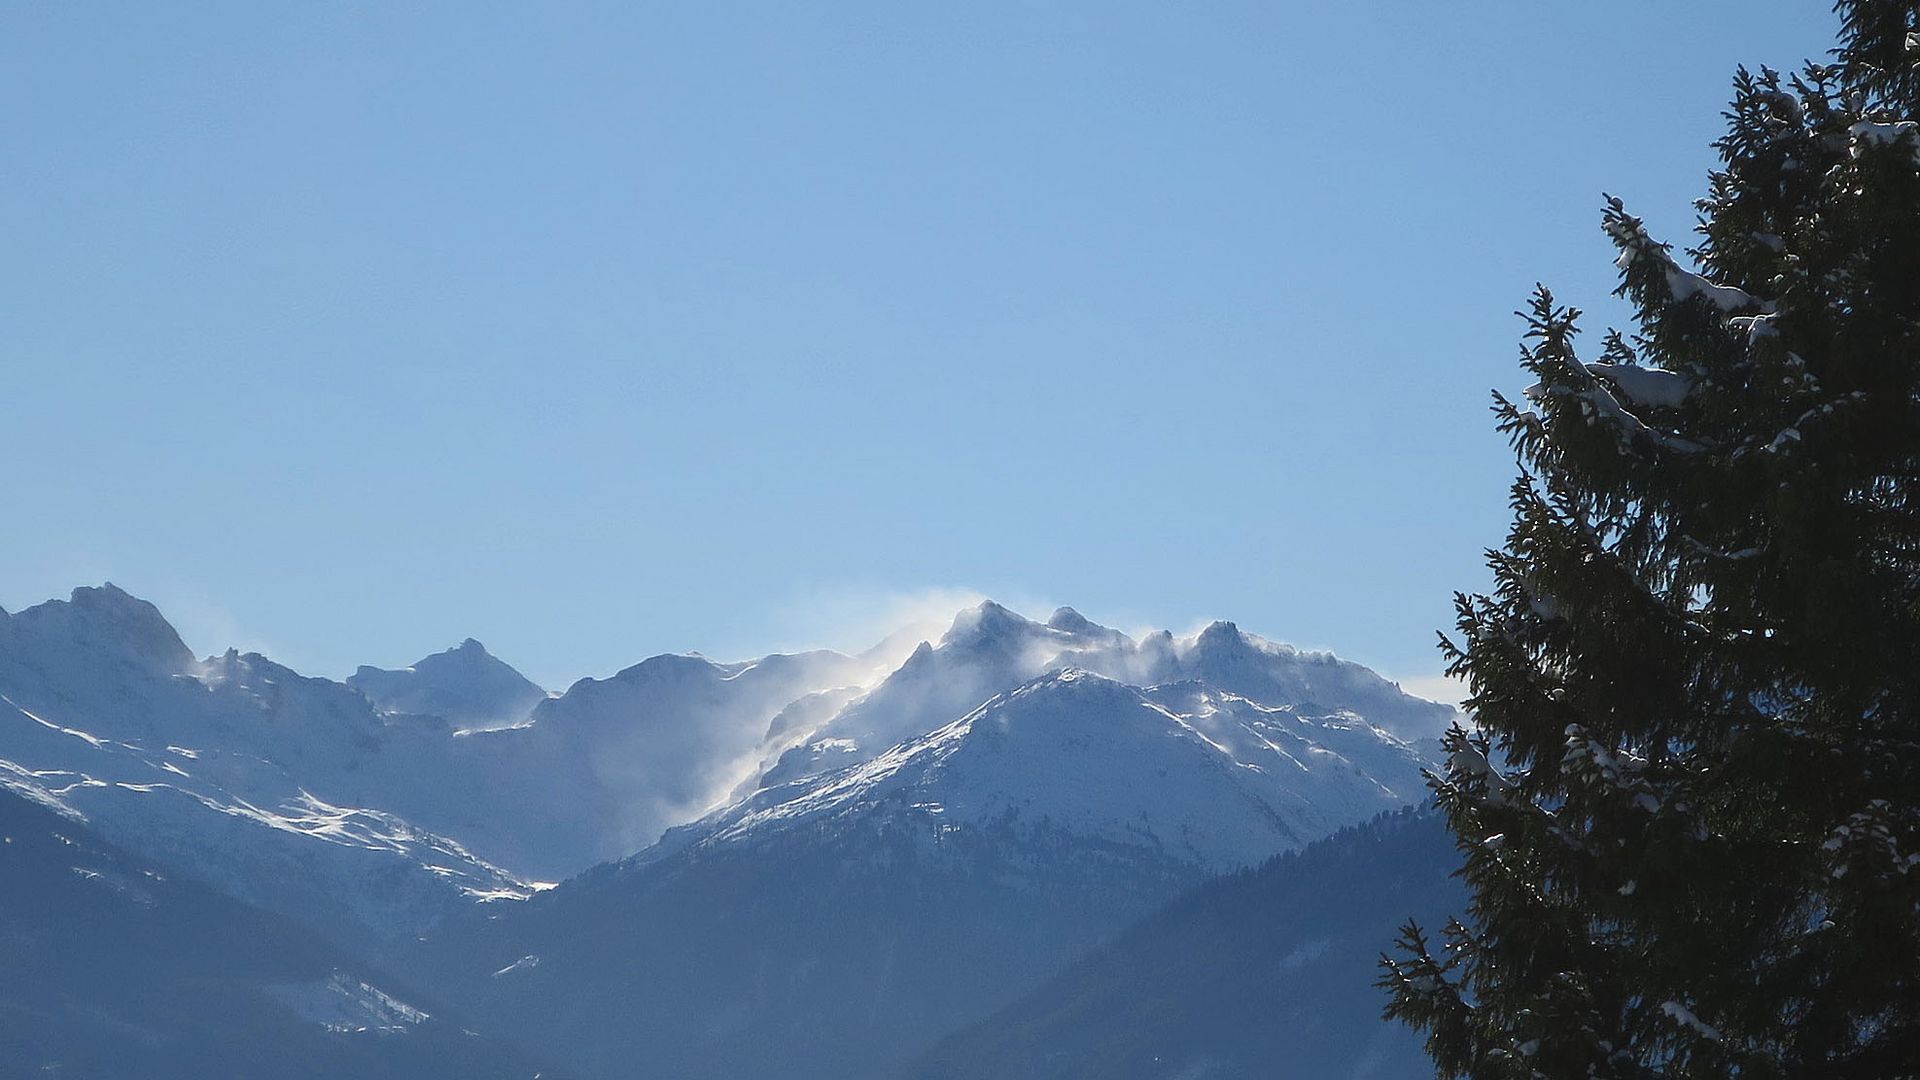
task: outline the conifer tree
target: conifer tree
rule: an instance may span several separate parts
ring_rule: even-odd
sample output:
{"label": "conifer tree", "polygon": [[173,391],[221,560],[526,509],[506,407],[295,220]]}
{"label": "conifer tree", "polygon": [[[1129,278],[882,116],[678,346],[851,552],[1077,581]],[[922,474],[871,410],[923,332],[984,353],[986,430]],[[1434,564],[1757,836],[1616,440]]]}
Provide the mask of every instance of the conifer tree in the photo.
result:
{"label": "conifer tree", "polygon": [[1434,938],[1412,924],[1383,966],[1389,1014],[1422,1029],[1439,1075],[1481,1077],[1875,1078],[1920,1075],[1920,128],[1920,4],[1841,0],[1841,47],[1794,76],[1742,70],[1699,220],[1699,245],[1677,257],[1616,199],[1602,215],[1637,327],[1605,335],[1586,359],[1576,347],[1581,314],[1539,289],[1528,312],[1522,363],[1537,381],[1517,402],[1496,395],[1495,414],[1522,462],[1505,548],[1491,553],[1492,594],[1457,597],[1458,637],[1443,640],[1453,673],[1467,679],[1474,731],[1451,731],[1436,796],[1462,851],[1471,909]]}

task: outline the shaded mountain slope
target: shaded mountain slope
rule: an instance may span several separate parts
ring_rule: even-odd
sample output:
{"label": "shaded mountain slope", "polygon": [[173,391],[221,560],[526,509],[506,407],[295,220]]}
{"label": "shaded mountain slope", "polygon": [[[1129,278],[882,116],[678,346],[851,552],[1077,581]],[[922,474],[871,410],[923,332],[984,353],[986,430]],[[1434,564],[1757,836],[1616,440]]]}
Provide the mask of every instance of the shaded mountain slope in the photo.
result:
{"label": "shaded mountain slope", "polygon": [[291,921],[231,899],[191,880],[176,876],[99,838],[86,824],[8,791],[0,791],[0,1045],[5,1048],[0,1074],[103,1080],[214,1080],[271,1076],[279,1080],[440,1080],[532,1078],[537,1069],[508,1047],[466,1031],[431,1005]]}
{"label": "shaded mountain slope", "polygon": [[914,1080],[1423,1080],[1433,1074],[1414,1032],[1379,1019],[1384,997],[1373,986],[1378,956],[1409,916],[1433,926],[1464,905],[1465,894],[1449,874],[1458,861],[1450,836],[1432,812],[1407,810],[1377,818],[1249,871],[1212,880],[1137,923],[1019,1001],[940,1042],[903,1073]]}

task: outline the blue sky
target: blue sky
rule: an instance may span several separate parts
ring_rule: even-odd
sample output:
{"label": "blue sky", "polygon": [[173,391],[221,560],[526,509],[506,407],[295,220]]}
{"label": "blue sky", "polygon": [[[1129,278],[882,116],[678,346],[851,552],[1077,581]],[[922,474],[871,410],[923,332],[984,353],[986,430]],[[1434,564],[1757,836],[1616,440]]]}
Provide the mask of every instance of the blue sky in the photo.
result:
{"label": "blue sky", "polygon": [[1487,422],[1487,390],[1517,386],[1517,308],[1537,279],[1597,316],[1616,318],[1610,250],[1596,226],[1602,190],[1622,195],[1668,239],[1685,241],[1736,62],[1790,66],[1829,47],[1834,20],[1821,3],[1101,4],[303,5],[22,5],[0,37],[0,403],[7,424],[0,604],[12,610],[105,578],[159,602],[202,653],[238,643],[322,675],[407,662],[472,634],[549,686],[681,649],[732,657],[813,644],[854,646],[892,615],[983,592],[1031,609],[1065,602],[1106,623],[1183,629],[1215,616],[1415,680],[1438,671],[1432,632],[1451,623],[1450,591],[1482,582],[1480,551],[1502,539],[1512,456]]}

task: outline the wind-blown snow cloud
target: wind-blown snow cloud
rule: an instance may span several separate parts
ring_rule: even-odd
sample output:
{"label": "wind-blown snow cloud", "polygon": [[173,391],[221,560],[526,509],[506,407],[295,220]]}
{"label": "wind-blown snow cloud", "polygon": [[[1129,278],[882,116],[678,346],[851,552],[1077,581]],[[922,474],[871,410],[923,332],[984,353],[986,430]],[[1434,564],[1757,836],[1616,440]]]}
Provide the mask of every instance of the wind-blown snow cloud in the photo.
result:
{"label": "wind-blown snow cloud", "polygon": [[956,613],[988,599],[987,595],[970,587],[932,586],[915,590],[893,590],[850,588],[825,588],[805,591],[773,611],[771,620],[786,651],[827,648],[854,654],[879,647],[875,660],[884,669],[881,674],[903,662],[921,640],[936,641],[947,631]]}
{"label": "wind-blown snow cloud", "polygon": [[1393,677],[1404,691],[1414,696],[1458,707],[1469,691],[1464,681],[1444,674],[1423,675]]}

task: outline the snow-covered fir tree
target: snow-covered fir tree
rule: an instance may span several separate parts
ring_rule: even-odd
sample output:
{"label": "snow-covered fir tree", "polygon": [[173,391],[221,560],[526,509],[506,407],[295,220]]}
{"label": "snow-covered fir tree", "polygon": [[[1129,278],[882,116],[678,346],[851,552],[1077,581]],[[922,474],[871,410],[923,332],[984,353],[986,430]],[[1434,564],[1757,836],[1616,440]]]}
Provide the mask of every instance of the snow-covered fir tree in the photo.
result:
{"label": "snow-covered fir tree", "polygon": [[1638,329],[1608,334],[1586,358],[1575,348],[1579,314],[1540,289],[1531,306],[1522,361],[1538,382],[1495,409],[1522,462],[1507,544],[1491,555],[1493,594],[1460,598],[1451,669],[1469,681],[1475,732],[1453,731],[1436,792],[1461,848],[1473,902],[1464,921],[1429,932],[1411,925],[1383,974],[1390,1014],[1423,1029],[1440,1075],[1482,1077],[1890,1077],[1920,1074],[1920,4],[1843,0],[1841,48],[1797,75],[1741,71],[1694,249],[1677,255],[1615,199],[1603,214]]}

